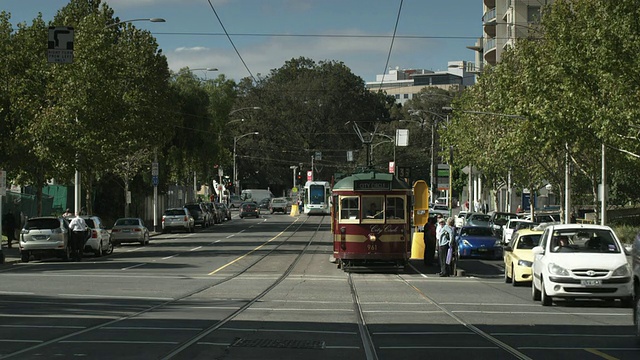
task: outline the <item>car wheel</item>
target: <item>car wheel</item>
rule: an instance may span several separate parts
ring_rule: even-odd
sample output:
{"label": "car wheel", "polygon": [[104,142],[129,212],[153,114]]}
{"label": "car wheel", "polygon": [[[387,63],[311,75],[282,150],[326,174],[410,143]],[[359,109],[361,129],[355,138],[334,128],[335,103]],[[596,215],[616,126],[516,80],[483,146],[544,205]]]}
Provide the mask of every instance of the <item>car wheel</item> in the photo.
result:
{"label": "car wheel", "polygon": [[516,276],[514,267],[512,264],[511,271],[511,280],[512,284],[514,287],[519,285],[519,283],[520,282],[516,281]]}
{"label": "car wheel", "polygon": [[532,280],[532,286],[531,284],[532,292],[532,299],[533,301],[537,301],[540,300],[541,295],[540,291],[536,288],[535,284]]}
{"label": "car wheel", "polygon": [[104,254],[109,255],[113,253],[114,248],[114,244],[110,239],[107,246],[107,247],[104,252]]}
{"label": "car wheel", "polygon": [[[509,277],[508,273],[508,269],[509,268],[505,267],[504,272],[504,279],[505,283],[510,283],[512,282],[512,278]],[[513,277],[513,273],[512,271],[512,275]],[[513,269],[513,267],[510,268]]]}
{"label": "car wheel", "polygon": [[626,308],[634,308],[635,303],[634,302],[634,298],[631,296],[627,297],[625,297],[620,299],[621,301],[621,307]]}
{"label": "car wheel", "polygon": [[190,233],[194,233],[195,231],[195,223],[194,225],[190,227],[189,231]]}
{"label": "car wheel", "polygon": [[546,293],[546,292],[543,280],[541,278],[541,288],[540,290],[541,294],[540,299],[543,306],[550,306],[552,303],[552,299]]}
{"label": "car wheel", "polygon": [[28,263],[30,259],[30,255],[29,251],[22,251],[21,254],[21,261],[24,263]]}
{"label": "car wheel", "polygon": [[146,234],[145,235],[145,243],[148,245],[150,242],[150,237],[148,233]]}

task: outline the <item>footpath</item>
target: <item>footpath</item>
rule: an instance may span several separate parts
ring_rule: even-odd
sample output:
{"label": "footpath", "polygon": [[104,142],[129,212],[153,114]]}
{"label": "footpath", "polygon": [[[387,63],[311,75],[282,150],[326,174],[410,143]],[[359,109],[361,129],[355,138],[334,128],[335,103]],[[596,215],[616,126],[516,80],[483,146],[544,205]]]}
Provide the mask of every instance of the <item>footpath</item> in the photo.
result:
{"label": "footpath", "polygon": [[[21,257],[17,242],[12,243],[12,248],[7,248],[7,242],[6,237],[2,237],[1,248],[2,252],[4,255],[4,264],[9,264],[21,261]],[[0,264],[2,259],[1,258],[2,256],[0,255]]]}

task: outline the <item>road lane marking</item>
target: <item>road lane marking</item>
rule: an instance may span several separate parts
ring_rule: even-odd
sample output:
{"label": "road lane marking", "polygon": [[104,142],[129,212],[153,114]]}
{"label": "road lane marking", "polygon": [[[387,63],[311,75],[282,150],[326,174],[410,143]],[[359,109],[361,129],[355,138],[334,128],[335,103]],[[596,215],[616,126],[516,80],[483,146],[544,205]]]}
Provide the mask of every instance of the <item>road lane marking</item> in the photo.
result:
{"label": "road lane marking", "polygon": [[189,251],[194,251],[202,248],[202,246],[198,246],[198,247],[190,249]]}
{"label": "road lane marking", "polygon": [[210,272],[208,275],[213,275],[233,264],[243,259],[253,253],[259,250],[270,243],[276,239],[284,233],[300,219],[296,218],[295,220],[282,231],[264,243],[251,250],[245,254]]}
{"label": "road lane marking", "polygon": [[409,263],[409,266],[417,272],[420,276],[424,278],[428,278],[428,276],[427,275],[420,272],[413,264]]}
{"label": "road lane marking", "polygon": [[167,257],[162,258],[162,260],[164,260],[171,259],[171,258],[179,256],[179,254],[175,254]]}
{"label": "road lane marking", "polygon": [[120,269],[122,270],[127,270],[135,268],[146,265],[146,263],[142,263],[140,264],[135,265],[128,267]]}

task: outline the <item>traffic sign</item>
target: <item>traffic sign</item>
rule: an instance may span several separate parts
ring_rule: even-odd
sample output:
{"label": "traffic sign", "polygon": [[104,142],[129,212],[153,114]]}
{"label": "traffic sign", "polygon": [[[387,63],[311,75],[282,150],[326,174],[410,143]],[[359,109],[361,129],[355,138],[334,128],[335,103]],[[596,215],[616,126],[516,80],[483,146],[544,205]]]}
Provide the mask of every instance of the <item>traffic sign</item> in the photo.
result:
{"label": "traffic sign", "polygon": [[157,178],[158,174],[158,162],[153,162],[152,165],[152,176],[156,176]]}
{"label": "traffic sign", "polygon": [[74,33],[74,28],[62,26],[56,27],[50,26],[48,36],[48,48],[47,52],[48,62],[53,63],[73,63]]}
{"label": "traffic sign", "polygon": [[152,182],[154,186],[158,186],[159,182],[159,177],[157,175],[153,175],[155,176],[152,176]]}
{"label": "traffic sign", "polygon": [[307,173],[307,181],[313,181],[313,172],[312,170],[308,170]]}

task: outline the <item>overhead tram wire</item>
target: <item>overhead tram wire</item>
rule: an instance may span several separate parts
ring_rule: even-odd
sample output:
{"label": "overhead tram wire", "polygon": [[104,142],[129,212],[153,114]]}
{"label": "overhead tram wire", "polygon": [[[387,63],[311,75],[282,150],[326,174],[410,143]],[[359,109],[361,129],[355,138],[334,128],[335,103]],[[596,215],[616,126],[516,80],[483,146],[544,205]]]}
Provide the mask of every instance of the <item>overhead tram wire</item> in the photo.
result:
{"label": "overhead tram wire", "polygon": [[208,0],[208,2],[217,19],[225,34],[239,58],[255,83],[257,83],[257,80],[251,71],[248,67],[245,61],[239,52],[237,48],[226,29],[212,3],[211,0]]}
{"label": "overhead tram wire", "polygon": [[[394,42],[397,31],[400,16],[403,4],[403,0],[401,0],[397,15],[396,22],[394,27],[393,36],[392,36],[389,50],[384,69],[383,74],[386,73],[386,70],[388,66]],[[383,76],[380,83],[378,92],[382,90],[382,86],[384,82],[384,76]]]}

